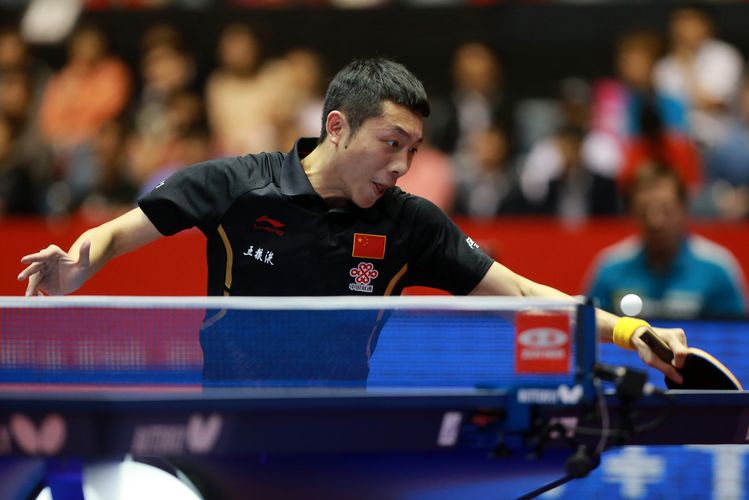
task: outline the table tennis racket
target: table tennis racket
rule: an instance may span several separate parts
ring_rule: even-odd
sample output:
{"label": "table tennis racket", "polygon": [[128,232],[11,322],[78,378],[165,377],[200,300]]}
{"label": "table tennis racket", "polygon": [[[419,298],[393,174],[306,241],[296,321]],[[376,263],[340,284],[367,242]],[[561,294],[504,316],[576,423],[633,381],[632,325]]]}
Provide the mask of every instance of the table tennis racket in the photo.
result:
{"label": "table tennis racket", "polygon": [[[669,389],[679,389],[730,390],[743,390],[742,385],[729,369],[718,360],[708,353],[698,348],[690,347],[684,365],[681,369],[677,369],[683,378],[683,384],[678,384],[665,376],[665,383]],[[662,361],[670,364],[673,358],[673,354],[669,346],[649,329],[640,337]]]}

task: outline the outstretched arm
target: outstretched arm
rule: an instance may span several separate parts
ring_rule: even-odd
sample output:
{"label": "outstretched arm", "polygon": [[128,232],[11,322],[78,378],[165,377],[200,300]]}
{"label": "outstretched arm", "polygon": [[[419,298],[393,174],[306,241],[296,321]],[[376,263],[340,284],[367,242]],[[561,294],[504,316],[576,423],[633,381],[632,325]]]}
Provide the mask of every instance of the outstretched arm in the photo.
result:
{"label": "outstretched arm", "polygon": [[[570,298],[567,294],[548,286],[539,284],[521,276],[495,261],[482,280],[472,291],[470,295],[499,295],[554,298]],[[637,350],[640,357],[647,364],[659,370],[679,384],[682,380],[681,376],[674,367],[682,367],[687,355],[686,337],[682,329],[675,329],[653,328],[654,332],[669,345],[674,354],[672,365],[663,362],[640,338],[648,327],[640,326],[635,330],[630,338],[630,347]],[[614,329],[620,317],[600,309],[596,309],[596,322],[599,339],[603,342],[612,342]]]}
{"label": "outstretched arm", "polygon": [[114,257],[127,253],[155,240],[162,236],[140,208],[136,208],[115,219],[85,232],[79,237],[67,252],[55,245],[51,245],[37,253],[26,255],[20,261],[28,265],[18,276],[19,282],[28,279],[26,296],[41,295],[63,295],[75,291]]}

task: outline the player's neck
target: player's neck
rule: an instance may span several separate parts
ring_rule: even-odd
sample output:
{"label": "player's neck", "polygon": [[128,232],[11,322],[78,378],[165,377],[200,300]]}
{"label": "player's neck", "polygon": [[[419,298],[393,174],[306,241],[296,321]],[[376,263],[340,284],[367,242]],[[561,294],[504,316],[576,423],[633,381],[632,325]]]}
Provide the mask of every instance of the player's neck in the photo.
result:
{"label": "player's neck", "polygon": [[649,266],[654,269],[660,271],[664,271],[668,269],[674,260],[677,254],[678,248],[658,248],[651,247],[647,249],[647,257]]}
{"label": "player's neck", "polygon": [[325,201],[346,199],[345,192],[342,188],[342,184],[337,174],[334,158],[335,157],[329,143],[323,142],[305,157],[301,161],[302,166],[313,188]]}

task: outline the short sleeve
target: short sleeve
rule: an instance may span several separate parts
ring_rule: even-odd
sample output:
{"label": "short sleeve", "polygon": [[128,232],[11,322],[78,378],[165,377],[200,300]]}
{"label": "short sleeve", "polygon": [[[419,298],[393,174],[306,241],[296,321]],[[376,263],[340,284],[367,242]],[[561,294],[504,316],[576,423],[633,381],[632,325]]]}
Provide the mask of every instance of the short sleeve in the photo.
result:
{"label": "short sleeve", "polygon": [[450,218],[440,209],[425,199],[413,197],[411,201],[413,212],[412,216],[413,240],[410,250],[408,276],[406,282],[410,285],[429,286],[447,291],[454,295],[466,295],[476,287],[486,274],[494,260],[483,252],[475,242],[464,234]]}
{"label": "short sleeve", "polygon": [[724,269],[721,268],[716,270],[711,281],[711,287],[713,292],[706,297],[706,302],[702,316],[707,319],[741,318],[746,316],[747,312],[743,281],[740,270],[736,269],[733,276]]}
{"label": "short sleeve", "polygon": [[204,231],[208,228],[215,228],[223,215],[238,196],[248,188],[248,169],[252,167],[246,163],[246,157],[241,160],[237,158],[229,158],[209,161],[196,164],[181,170],[171,176],[138,201],[139,206],[154,225],[164,235],[171,235],[188,228],[197,227]]}

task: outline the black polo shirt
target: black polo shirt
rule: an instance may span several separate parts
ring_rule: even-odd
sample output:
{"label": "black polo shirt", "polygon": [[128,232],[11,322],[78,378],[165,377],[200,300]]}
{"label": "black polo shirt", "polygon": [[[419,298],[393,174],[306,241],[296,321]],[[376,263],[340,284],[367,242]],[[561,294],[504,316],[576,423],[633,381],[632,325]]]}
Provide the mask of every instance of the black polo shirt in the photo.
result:
{"label": "black polo shirt", "polygon": [[[316,139],[301,139],[289,153],[265,153],[203,162],[178,172],[138,202],[142,210],[161,233],[168,236],[189,227],[198,227],[207,237],[208,295],[280,296],[394,295],[411,285],[433,286],[461,296],[468,293],[477,285],[493,262],[440,209],[425,199],[391,188],[369,210],[352,206],[330,209],[314,190],[299,160],[316,147]],[[205,359],[204,374],[205,380],[283,380],[293,384],[308,380],[365,381],[368,373],[368,358],[374,349],[381,324],[370,312],[351,312],[326,325],[319,312],[253,313],[252,325],[236,310],[215,322],[208,316],[200,337]],[[285,320],[291,328],[280,327]]]}
{"label": "black polo shirt", "polygon": [[316,139],[301,139],[289,154],[267,153],[208,161],[181,170],[138,202],[142,210],[162,234],[169,235],[197,226],[207,237],[208,295],[273,296],[379,295],[400,294],[404,286],[417,285],[435,287],[457,295],[466,295],[483,278],[492,262],[440,209],[425,199],[405,193],[397,188],[390,189],[369,210],[352,206],[342,209],[330,209],[313,189],[299,160],[316,146]]}

